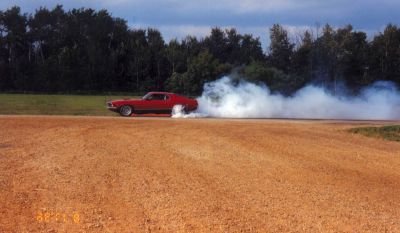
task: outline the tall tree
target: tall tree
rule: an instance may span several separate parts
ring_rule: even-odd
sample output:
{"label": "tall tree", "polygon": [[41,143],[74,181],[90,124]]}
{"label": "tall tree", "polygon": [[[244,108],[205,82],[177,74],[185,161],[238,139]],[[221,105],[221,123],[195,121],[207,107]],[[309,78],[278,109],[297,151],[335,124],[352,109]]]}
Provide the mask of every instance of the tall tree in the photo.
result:
{"label": "tall tree", "polygon": [[[207,36],[204,40],[204,44],[211,54],[220,61],[224,63],[228,60],[228,40],[224,31],[217,27],[213,28],[212,28],[210,36]],[[231,32],[234,33],[236,32]]]}
{"label": "tall tree", "polygon": [[151,85],[148,87],[158,90],[163,90],[163,84],[170,73],[168,71],[165,67],[165,64],[167,64],[167,61],[165,57],[165,43],[160,32],[158,30],[149,28],[147,31],[147,35],[148,47],[150,54],[150,63],[151,67],[150,71],[150,75],[147,79],[147,85]]}
{"label": "tall tree", "polygon": [[259,38],[253,38],[253,36],[249,34],[246,34],[242,36],[242,37],[240,45],[240,56],[236,58],[238,60],[240,64],[248,64],[253,61],[264,61],[265,58],[262,49],[261,43]]}
{"label": "tall tree", "polygon": [[337,63],[338,59],[337,55],[338,47],[337,40],[336,42],[335,37],[336,31],[327,23],[322,30],[322,34],[315,42],[315,46],[313,56],[313,62],[315,69],[313,80],[316,82],[325,86],[331,86],[336,87],[338,77],[337,68]]}
{"label": "tall tree", "polygon": [[196,56],[189,61],[187,72],[183,74],[174,73],[167,81],[169,90],[179,90],[186,94],[195,94],[197,95],[201,93],[204,83],[214,80],[226,73],[232,68],[228,65],[222,64],[210,53],[206,50],[201,52]]}
{"label": "tall tree", "polygon": [[0,76],[1,89],[24,91],[26,88],[27,76],[25,67],[29,67],[29,60],[28,56],[29,46],[26,28],[27,20],[27,14],[21,14],[20,7],[13,7],[0,14],[0,30],[2,45],[1,60],[0,62],[3,66]]}
{"label": "tall tree", "polygon": [[295,74],[296,75],[301,76],[306,80],[310,80],[312,76],[313,70],[313,64],[312,55],[314,43],[314,41],[311,34],[307,29],[302,36],[300,44],[293,54],[292,59],[291,73]]}
{"label": "tall tree", "polygon": [[391,80],[400,84],[400,30],[397,26],[392,24],[388,24],[384,30],[384,32],[376,36],[371,43],[370,58],[369,66],[371,74],[377,79]]}
{"label": "tall tree", "polygon": [[147,77],[149,69],[145,67],[147,67],[149,57],[148,54],[148,45],[146,37],[146,31],[142,29],[137,29],[129,31],[129,37],[127,47],[127,58],[129,63],[128,66],[128,75],[130,79],[129,84],[128,84],[133,91],[139,92],[142,87],[142,83],[145,77]]}
{"label": "tall tree", "polygon": [[186,61],[185,50],[181,44],[175,39],[174,39],[172,40],[171,40],[166,48],[166,51],[165,51],[167,59],[171,66],[171,70],[173,74],[176,72],[181,73],[185,71],[186,69]]}
{"label": "tall tree", "polygon": [[293,52],[294,44],[290,42],[287,30],[285,30],[282,26],[278,24],[274,24],[270,30],[270,42],[268,60],[271,65],[287,73],[289,69]]}
{"label": "tall tree", "polygon": [[336,33],[336,40],[338,45],[337,54],[337,72],[339,75],[348,85],[357,89],[359,87],[369,83],[366,76],[367,56],[368,46],[367,37],[365,33],[361,32],[357,32],[353,31],[353,27],[349,25],[343,28],[339,28]]}

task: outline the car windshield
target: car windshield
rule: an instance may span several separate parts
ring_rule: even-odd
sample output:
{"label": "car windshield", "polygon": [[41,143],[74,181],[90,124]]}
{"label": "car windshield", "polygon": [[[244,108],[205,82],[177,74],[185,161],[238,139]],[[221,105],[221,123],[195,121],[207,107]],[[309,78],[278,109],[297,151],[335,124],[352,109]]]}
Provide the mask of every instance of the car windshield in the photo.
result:
{"label": "car windshield", "polygon": [[148,93],[141,98],[144,100],[149,99],[149,97],[153,94],[150,93]]}

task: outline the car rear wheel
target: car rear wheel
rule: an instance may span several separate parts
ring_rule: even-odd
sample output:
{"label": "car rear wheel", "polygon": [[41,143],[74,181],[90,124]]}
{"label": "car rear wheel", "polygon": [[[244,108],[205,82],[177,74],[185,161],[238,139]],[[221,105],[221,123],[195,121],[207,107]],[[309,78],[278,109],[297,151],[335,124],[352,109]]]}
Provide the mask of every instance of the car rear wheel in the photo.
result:
{"label": "car rear wheel", "polygon": [[188,113],[186,109],[186,106],[182,105],[174,105],[172,109],[171,114],[174,116],[179,115],[183,115]]}
{"label": "car rear wheel", "polygon": [[123,105],[125,106],[121,106],[119,111],[121,116],[125,116],[126,117],[130,116],[133,112],[133,108],[132,107],[128,105]]}

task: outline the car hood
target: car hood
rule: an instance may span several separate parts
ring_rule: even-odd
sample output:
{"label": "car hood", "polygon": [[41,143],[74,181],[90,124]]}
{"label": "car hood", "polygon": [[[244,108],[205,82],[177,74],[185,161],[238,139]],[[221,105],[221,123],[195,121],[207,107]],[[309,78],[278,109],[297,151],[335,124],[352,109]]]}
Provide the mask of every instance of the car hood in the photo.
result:
{"label": "car hood", "polygon": [[127,103],[132,103],[139,102],[143,101],[140,99],[120,99],[116,100],[108,101],[114,105],[119,105]]}

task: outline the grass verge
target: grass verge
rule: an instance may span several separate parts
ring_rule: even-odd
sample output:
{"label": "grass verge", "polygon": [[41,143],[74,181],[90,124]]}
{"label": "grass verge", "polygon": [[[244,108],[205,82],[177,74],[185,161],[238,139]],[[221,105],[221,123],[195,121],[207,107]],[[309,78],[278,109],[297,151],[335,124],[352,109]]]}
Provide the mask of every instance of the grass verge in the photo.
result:
{"label": "grass verge", "polygon": [[387,140],[400,142],[400,125],[390,125],[392,126],[374,127],[368,127],[354,128],[349,130],[350,132],[360,134],[371,137],[383,138],[383,139]]}
{"label": "grass verge", "polygon": [[0,94],[0,114],[33,115],[84,115],[111,116],[117,114],[106,109],[106,101],[130,97],[131,98],[138,98],[140,97],[124,96],[98,96],[90,95],[92,96],[84,95],[46,95],[24,94]]}

